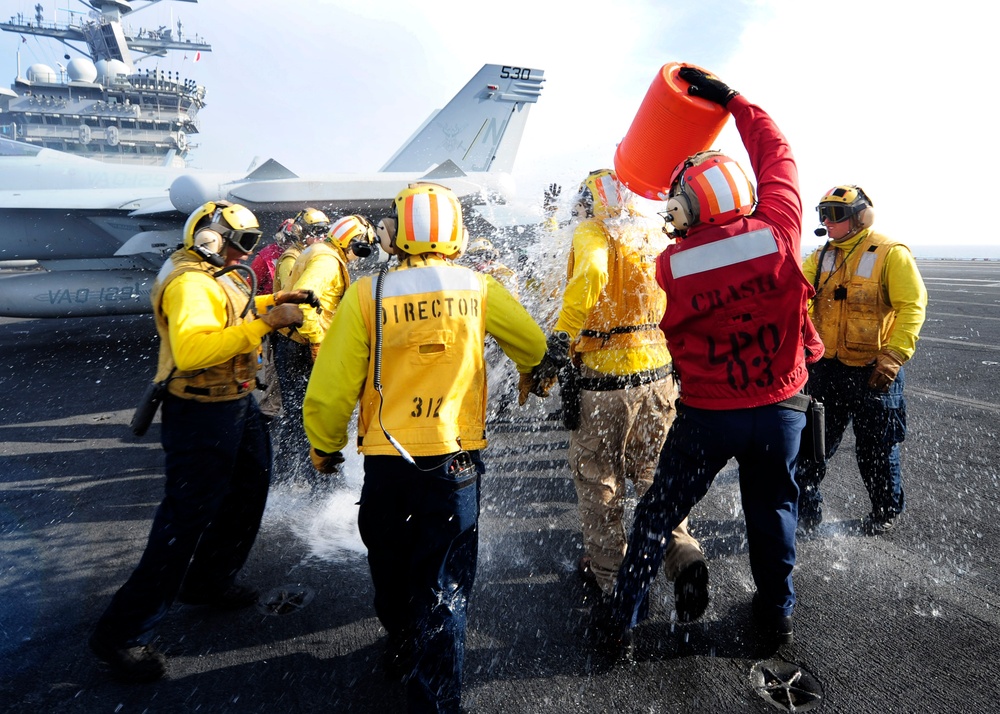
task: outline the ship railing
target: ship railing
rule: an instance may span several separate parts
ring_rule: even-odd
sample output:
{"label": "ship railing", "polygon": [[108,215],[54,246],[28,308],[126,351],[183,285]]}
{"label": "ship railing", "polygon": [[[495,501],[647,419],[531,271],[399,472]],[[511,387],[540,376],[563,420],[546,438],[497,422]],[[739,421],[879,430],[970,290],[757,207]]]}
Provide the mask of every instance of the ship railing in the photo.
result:
{"label": "ship railing", "polygon": [[25,141],[61,141],[69,144],[117,146],[119,144],[160,144],[184,148],[188,145],[186,133],[182,131],[162,129],[125,128],[114,125],[106,127],[92,127],[84,124],[76,125],[71,124],[59,125],[22,125],[16,127],[16,134],[10,137]]}

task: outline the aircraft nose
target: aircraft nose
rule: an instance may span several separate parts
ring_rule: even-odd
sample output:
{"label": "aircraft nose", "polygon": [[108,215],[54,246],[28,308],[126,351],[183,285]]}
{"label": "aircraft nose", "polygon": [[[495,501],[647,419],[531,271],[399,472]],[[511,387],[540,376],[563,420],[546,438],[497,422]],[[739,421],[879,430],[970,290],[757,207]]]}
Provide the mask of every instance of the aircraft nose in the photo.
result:
{"label": "aircraft nose", "polygon": [[209,181],[203,177],[188,174],[184,174],[174,180],[169,189],[169,198],[174,207],[182,213],[190,213],[207,202],[221,200],[223,197],[217,183]]}

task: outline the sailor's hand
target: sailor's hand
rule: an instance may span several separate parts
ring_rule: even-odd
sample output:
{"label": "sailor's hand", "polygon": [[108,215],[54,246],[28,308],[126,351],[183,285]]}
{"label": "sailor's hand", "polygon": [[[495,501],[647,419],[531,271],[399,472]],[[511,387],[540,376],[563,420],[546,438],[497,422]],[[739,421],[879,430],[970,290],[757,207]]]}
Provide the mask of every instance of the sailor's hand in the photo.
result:
{"label": "sailor's hand", "polygon": [[887,392],[890,386],[896,378],[905,360],[894,351],[887,349],[879,353],[873,361],[873,369],[868,382],[868,388],[882,392]]}
{"label": "sailor's hand", "polygon": [[299,306],[291,303],[285,303],[274,307],[260,316],[262,321],[274,330],[292,326],[301,326],[303,323],[303,315]]}
{"label": "sailor's hand", "polygon": [[542,398],[547,398],[558,380],[557,376],[547,377],[540,376],[537,372],[533,372],[532,376],[531,393]]}
{"label": "sailor's hand", "polygon": [[329,453],[321,451],[312,447],[310,450],[310,458],[316,470],[321,473],[326,474],[333,474],[339,472],[339,468],[340,464],[344,463],[345,459],[341,451]]}
{"label": "sailor's hand", "polygon": [[308,304],[320,311],[321,304],[318,298],[312,290],[291,290],[287,291],[278,291],[273,295],[276,306],[288,303],[297,304]]}
{"label": "sailor's hand", "polygon": [[311,359],[314,364],[316,362],[322,343],[310,343],[310,348]]}
{"label": "sailor's hand", "polygon": [[[543,381],[554,380],[558,374],[570,361],[569,351],[570,345],[570,338],[567,332],[561,331],[555,331],[547,338],[547,350],[542,360],[534,369],[532,373],[537,375],[537,379]],[[545,395],[538,396],[547,396],[547,390]]]}
{"label": "sailor's hand", "polygon": [[558,198],[561,193],[561,186],[553,182],[544,192],[543,199],[543,210],[547,213],[554,213],[558,208]]}
{"label": "sailor's hand", "polygon": [[517,383],[517,405],[523,407],[524,403],[528,401],[528,394],[534,394],[543,398],[549,396],[549,392],[557,381],[555,377],[542,381],[540,381],[534,371],[529,372],[522,372]]}
{"label": "sailor's hand", "polygon": [[724,83],[716,76],[695,67],[683,66],[678,73],[679,77],[690,84],[688,91],[689,95],[702,98],[725,107],[731,99],[739,93]]}

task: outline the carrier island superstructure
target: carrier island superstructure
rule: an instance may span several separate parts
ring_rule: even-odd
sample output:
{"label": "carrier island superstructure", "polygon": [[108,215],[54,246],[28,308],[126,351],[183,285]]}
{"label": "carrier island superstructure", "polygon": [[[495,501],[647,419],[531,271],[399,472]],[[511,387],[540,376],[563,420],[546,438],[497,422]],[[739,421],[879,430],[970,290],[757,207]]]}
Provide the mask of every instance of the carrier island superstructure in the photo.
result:
{"label": "carrier island superstructure", "polygon": [[0,24],[0,30],[19,34],[25,46],[29,36],[49,38],[65,44],[67,50],[55,68],[43,63],[30,64],[22,75],[19,51],[17,77],[9,90],[0,88],[0,136],[37,146],[108,162],[183,167],[194,144],[191,137],[198,133],[198,112],[205,104],[205,88],[175,72],[140,65],[173,51],[183,52],[192,64],[212,49],[201,37],[188,35],[178,20],[176,27],[134,28],[122,21],[131,13],[151,6],[161,0],[89,0],[90,12],[68,12],[68,22],[45,21],[43,5],[35,4],[35,16],[15,15]]}

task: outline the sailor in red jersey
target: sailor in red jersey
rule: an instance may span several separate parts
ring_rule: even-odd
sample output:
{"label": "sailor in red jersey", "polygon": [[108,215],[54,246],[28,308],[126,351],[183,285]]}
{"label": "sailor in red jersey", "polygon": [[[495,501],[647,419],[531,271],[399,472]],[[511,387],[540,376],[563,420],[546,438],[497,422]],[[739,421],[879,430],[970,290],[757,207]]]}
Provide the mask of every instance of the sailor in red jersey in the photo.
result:
{"label": "sailor in red jersey", "polygon": [[734,118],[758,181],[758,200],[755,207],[753,188],[737,162],[715,151],[692,155],[674,170],[665,216],[679,239],[658,257],[656,278],[668,297],[661,325],[681,383],[679,411],[662,451],[654,484],[639,503],[627,551],[611,600],[598,606],[595,615],[599,645],[618,655],[625,647],[632,628],[647,615],[649,585],[659,568],[672,531],[707,492],[715,476],[734,457],[738,462],[751,568],[756,588],[752,609],[766,637],[780,643],[792,641],[793,581],[798,489],[793,475],[808,398],[799,394],[807,379],[806,361],[820,358],[823,347],[807,315],[807,301],[813,291],[800,270],[801,203],[796,166],[786,140],[769,115],[713,76],[693,67],[683,67],[679,76],[690,84],[689,93],[725,106]]}

